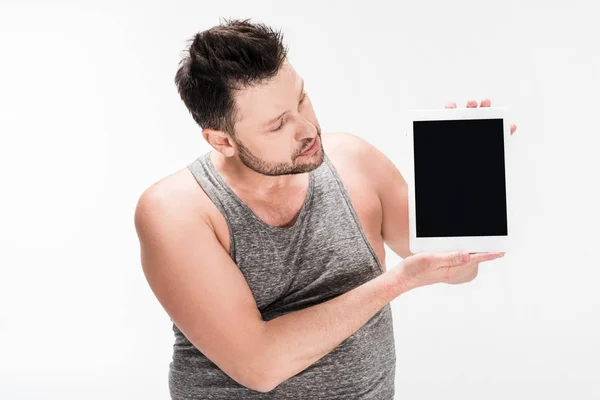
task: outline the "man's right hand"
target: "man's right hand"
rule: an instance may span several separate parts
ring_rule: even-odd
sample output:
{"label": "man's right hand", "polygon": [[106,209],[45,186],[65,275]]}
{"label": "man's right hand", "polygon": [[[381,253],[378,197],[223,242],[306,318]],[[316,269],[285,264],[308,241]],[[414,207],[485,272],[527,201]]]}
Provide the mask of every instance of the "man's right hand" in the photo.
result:
{"label": "man's right hand", "polygon": [[[476,275],[477,268],[479,263],[503,257],[505,253],[472,253],[455,251],[443,253],[425,252],[414,254],[404,259],[397,267],[392,270],[397,274],[398,282],[409,289],[429,285],[436,283],[463,283],[472,280]],[[465,279],[465,276],[473,276],[470,278]]]}

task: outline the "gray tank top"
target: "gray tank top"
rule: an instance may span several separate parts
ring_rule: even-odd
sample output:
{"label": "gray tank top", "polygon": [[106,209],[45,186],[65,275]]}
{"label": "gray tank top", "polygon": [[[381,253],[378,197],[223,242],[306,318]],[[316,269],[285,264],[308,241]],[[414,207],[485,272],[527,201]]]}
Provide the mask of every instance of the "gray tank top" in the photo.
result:
{"label": "gray tank top", "polygon": [[[285,314],[321,303],[340,295],[366,282],[383,273],[383,269],[362,228],[347,192],[335,168],[326,155],[323,163],[309,174],[309,185],[305,201],[293,226],[284,228],[267,225],[234,193],[214,166],[209,151],[186,166],[228,222],[230,237],[230,255],[245,277],[264,320],[268,321]],[[356,332],[327,354],[299,373],[285,381],[268,393],[254,391],[234,381],[197,349],[173,323],[175,340],[172,360],[169,366],[169,388],[172,399],[319,399],[393,399],[396,359],[391,308],[389,303]]]}

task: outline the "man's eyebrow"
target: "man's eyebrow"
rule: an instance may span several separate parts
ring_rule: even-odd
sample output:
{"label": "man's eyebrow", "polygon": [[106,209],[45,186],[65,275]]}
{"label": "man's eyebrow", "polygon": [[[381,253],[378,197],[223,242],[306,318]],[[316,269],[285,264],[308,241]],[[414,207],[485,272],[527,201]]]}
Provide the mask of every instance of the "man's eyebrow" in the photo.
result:
{"label": "man's eyebrow", "polygon": [[[278,120],[285,114],[290,110],[286,110],[278,116],[268,121],[265,125],[270,125]],[[304,92],[304,78],[302,81],[300,94],[298,99],[298,103],[301,100]]]}

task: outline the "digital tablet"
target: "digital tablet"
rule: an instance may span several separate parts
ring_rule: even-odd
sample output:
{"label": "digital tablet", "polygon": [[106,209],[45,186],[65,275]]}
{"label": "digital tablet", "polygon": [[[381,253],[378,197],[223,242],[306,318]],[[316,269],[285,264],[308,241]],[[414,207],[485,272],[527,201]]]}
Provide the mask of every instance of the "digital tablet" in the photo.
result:
{"label": "digital tablet", "polygon": [[409,110],[409,125],[407,133],[410,148],[407,178],[409,193],[409,220],[410,250],[414,253],[425,251],[439,252],[456,251],[481,252],[509,252],[511,198],[508,169],[510,158],[509,151],[510,125],[507,119],[509,109],[495,107]]}

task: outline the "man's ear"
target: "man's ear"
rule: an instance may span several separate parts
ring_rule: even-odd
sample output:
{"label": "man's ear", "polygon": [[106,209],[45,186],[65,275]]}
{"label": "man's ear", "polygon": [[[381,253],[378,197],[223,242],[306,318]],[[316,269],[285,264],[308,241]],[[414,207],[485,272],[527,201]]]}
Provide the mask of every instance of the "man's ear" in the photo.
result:
{"label": "man's ear", "polygon": [[226,133],[222,131],[208,128],[202,130],[202,134],[206,141],[215,149],[225,156],[230,157],[234,155],[236,150],[233,142],[230,136]]}

